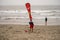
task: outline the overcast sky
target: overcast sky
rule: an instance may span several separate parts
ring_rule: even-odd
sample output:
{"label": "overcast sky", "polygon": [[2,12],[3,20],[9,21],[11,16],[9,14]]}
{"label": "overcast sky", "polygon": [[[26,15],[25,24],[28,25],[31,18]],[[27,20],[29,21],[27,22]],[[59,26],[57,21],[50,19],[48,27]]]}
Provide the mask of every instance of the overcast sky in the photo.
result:
{"label": "overcast sky", "polygon": [[60,5],[60,0],[0,0],[0,5],[25,5],[26,2],[30,2],[32,6],[33,5]]}

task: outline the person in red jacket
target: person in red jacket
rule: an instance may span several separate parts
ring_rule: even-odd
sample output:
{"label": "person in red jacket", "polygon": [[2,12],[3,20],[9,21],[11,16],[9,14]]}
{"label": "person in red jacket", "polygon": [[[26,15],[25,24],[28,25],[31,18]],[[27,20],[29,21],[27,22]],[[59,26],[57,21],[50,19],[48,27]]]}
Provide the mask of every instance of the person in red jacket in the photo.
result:
{"label": "person in red jacket", "polygon": [[29,22],[30,27],[30,31],[33,32],[34,25],[33,22]]}

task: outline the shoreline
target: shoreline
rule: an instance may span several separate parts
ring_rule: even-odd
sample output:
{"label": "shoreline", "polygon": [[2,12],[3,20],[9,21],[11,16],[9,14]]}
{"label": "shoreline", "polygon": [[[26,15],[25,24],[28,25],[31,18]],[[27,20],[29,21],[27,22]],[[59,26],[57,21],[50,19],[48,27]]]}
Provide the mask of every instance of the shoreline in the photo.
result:
{"label": "shoreline", "polygon": [[[56,26],[60,27],[60,25],[46,25],[48,26],[42,25],[33,25],[36,26],[44,27],[42,26],[47,27],[52,27],[50,26],[56,27]],[[30,25],[26,25],[16,24],[0,24],[1,25],[8,25],[6,26],[10,25],[13,26],[11,25],[16,26],[28,26]]]}

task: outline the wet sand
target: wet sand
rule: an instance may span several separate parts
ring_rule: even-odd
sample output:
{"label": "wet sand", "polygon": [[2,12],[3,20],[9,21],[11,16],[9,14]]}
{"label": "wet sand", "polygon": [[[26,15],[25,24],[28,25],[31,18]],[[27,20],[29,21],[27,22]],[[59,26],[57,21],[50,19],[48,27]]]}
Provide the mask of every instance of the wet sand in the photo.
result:
{"label": "wet sand", "polygon": [[[7,24],[9,25],[4,25],[0,24],[0,40],[60,40],[60,26],[56,25],[58,26],[41,26],[35,25],[34,30],[35,31],[31,32],[29,30],[29,26],[27,25],[15,25],[11,24],[13,25],[9,24],[11,25]],[[27,32],[26,33],[26,31],[27,31]]]}

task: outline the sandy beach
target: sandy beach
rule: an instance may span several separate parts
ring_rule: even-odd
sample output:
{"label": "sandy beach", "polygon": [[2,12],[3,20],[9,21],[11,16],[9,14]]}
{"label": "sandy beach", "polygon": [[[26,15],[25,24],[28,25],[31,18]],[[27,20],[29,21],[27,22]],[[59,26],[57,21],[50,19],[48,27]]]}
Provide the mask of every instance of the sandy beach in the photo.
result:
{"label": "sandy beach", "polygon": [[[35,25],[34,30],[35,31],[31,32],[29,30],[29,25],[14,25],[12,24],[8,25],[10,24],[7,25],[3,24],[5,25],[1,24],[0,25],[0,40],[60,40],[60,26],[56,25],[58,26],[43,26]],[[26,31],[27,31],[27,32],[26,33]]]}

